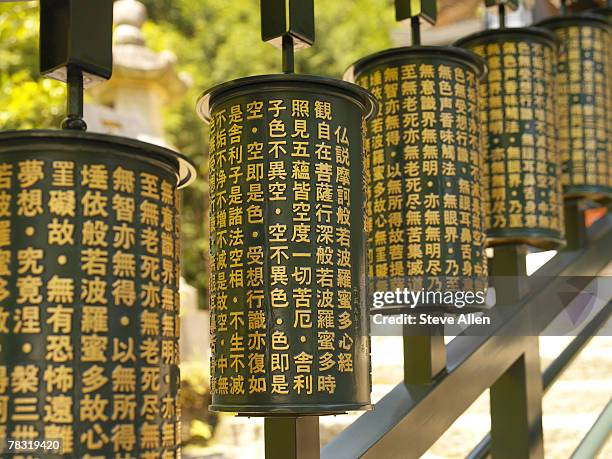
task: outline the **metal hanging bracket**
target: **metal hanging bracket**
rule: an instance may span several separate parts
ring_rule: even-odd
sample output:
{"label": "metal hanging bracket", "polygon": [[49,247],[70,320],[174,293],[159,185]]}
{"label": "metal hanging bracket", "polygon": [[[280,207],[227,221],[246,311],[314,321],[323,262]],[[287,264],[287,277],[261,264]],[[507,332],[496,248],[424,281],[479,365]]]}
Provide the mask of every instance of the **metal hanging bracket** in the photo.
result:
{"label": "metal hanging bracket", "polygon": [[486,7],[498,6],[502,6],[510,8],[511,10],[515,10],[518,9],[520,2],[519,0],[485,0],[485,3]]}
{"label": "metal hanging bracket", "polygon": [[485,0],[486,7],[498,6],[499,22],[499,28],[503,30],[506,26],[506,7],[508,7],[512,10],[517,10],[520,2],[519,0]]}
{"label": "metal hanging bracket", "polygon": [[395,0],[396,16],[396,20],[401,21],[414,18],[421,18],[432,25],[436,23],[437,17],[437,0]]}
{"label": "metal hanging bracket", "polygon": [[283,53],[283,73],[294,73],[294,50],[310,47],[314,43],[315,37],[314,4],[314,0],[261,0],[261,24],[262,40],[282,49]]}
{"label": "metal hanging bracket", "polygon": [[434,25],[437,19],[437,0],[395,0],[396,20],[400,22],[410,18],[411,23],[412,39],[412,46],[418,46],[421,44],[420,25],[421,18],[428,23]]}
{"label": "metal hanging bracket", "polygon": [[68,83],[67,117],[62,123],[63,129],[86,130],[86,125],[83,119],[83,89],[110,79],[112,72],[112,44],[113,4],[112,0],[40,0],[40,71],[44,76]]}

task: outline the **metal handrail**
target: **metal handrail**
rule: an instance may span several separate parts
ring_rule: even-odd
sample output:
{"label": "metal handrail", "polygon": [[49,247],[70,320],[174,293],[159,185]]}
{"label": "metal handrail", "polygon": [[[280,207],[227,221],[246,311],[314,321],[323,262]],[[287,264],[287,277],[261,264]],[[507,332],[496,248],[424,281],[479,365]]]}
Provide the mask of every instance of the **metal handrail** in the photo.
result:
{"label": "metal handrail", "polygon": [[[537,330],[539,334],[556,317],[560,314],[572,299],[569,295],[565,302],[543,301],[544,298],[553,298],[562,282],[554,279],[517,306],[494,336],[460,336],[450,343],[447,350],[448,357],[447,372],[431,385],[412,385],[400,383],[378,402],[375,410],[364,414],[321,450],[321,457],[331,459],[358,458],[396,458],[417,457],[426,452],[448,428],[485,390],[493,385],[528,349],[530,341],[521,338],[521,332]],[[536,275],[549,278],[560,276],[596,276],[609,262],[609,249],[612,245],[612,218],[606,217],[589,231],[590,246],[585,249],[561,252],[538,271]],[[526,324],[531,324],[530,330],[525,330]]]}
{"label": "metal handrail", "polygon": [[[612,302],[610,302],[600,310],[585,327],[576,338],[574,338],[551,364],[546,369],[543,374],[543,388],[544,392],[548,391],[590,341],[602,326],[606,323],[612,312]],[[465,459],[482,459],[489,457],[491,448],[491,434],[489,431]]]}

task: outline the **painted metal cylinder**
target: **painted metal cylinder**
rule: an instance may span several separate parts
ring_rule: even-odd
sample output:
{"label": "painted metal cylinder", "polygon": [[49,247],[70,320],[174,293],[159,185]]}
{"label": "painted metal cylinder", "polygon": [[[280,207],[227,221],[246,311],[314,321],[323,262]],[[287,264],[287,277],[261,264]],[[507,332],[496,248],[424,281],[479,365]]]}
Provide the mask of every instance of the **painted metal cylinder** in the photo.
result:
{"label": "painted metal cylinder", "polygon": [[[484,290],[487,274],[483,207],[481,130],[478,103],[478,84],[486,69],[482,59],[467,50],[450,47],[411,47],[387,50],[364,58],[349,68],[345,77],[372,92],[378,100],[380,108],[378,115],[369,121],[366,145],[366,172],[368,188],[369,273],[372,287],[376,292],[406,288],[431,291]],[[428,306],[456,311],[455,305],[439,302]]]}
{"label": "painted metal cylinder", "polygon": [[179,387],[178,350],[179,318],[179,201],[177,189],[192,180],[195,172],[189,162],[170,150],[137,141],[110,136],[71,131],[17,131],[0,133],[0,356],[0,435],[3,440],[59,440],[61,450],[45,450],[44,457],[178,457],[180,440],[177,394]]}
{"label": "painted metal cylinder", "polygon": [[457,45],[469,49],[485,59],[489,71],[481,86],[481,118],[485,141],[484,189],[488,246],[523,243],[546,250],[554,249],[564,244],[563,200],[560,158],[556,149],[555,86],[555,73],[557,48],[554,36],[551,32],[536,28],[516,28],[480,32],[460,40]]}
{"label": "painted metal cylinder", "polygon": [[586,198],[598,200],[612,197],[612,29],[607,19],[597,16],[584,14],[558,17],[543,21],[539,25],[555,33],[559,43],[557,79],[558,149],[563,165],[563,185],[565,198]]}
{"label": "painted metal cylinder", "polygon": [[376,107],[372,96],[356,85],[320,77],[291,75],[266,75],[236,80],[207,91],[200,101],[198,111],[210,125],[211,249],[211,367],[212,409],[256,415],[293,414],[327,414],[367,408],[370,404],[369,340],[365,290],[366,276],[364,221],[363,156],[363,131],[365,120]]}

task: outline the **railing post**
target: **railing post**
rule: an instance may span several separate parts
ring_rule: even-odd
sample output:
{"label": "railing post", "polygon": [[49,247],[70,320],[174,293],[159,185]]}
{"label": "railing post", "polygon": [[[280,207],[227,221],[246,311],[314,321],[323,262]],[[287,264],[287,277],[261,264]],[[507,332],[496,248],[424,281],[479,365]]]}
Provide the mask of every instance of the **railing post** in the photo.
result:
{"label": "railing post", "polygon": [[319,428],[319,420],[318,416],[305,416],[303,417],[267,417],[264,422],[265,438],[265,455],[266,459],[320,459]]}
{"label": "railing post", "polygon": [[525,345],[525,352],[496,382],[490,389],[492,452],[493,459],[539,459],[544,457],[542,419],[542,399],[543,393],[539,354],[539,341],[537,336],[523,337]]}
{"label": "railing post", "polygon": [[404,382],[407,384],[431,384],[439,374],[445,370],[446,366],[446,350],[444,340],[444,326],[432,326],[430,327],[423,327],[422,331],[414,336],[410,336],[410,330],[414,330],[414,327],[409,330],[405,330],[406,334],[403,336],[404,368]]}
{"label": "railing post", "polygon": [[[493,459],[520,459],[525,458],[534,459],[543,458],[542,403],[543,390],[539,354],[538,336],[515,337],[524,341],[524,353],[490,388],[492,453]],[[497,292],[498,304],[507,304],[519,301],[527,292],[526,256],[527,252],[527,245],[505,245],[495,247],[495,254],[490,266]]]}
{"label": "railing post", "polygon": [[567,241],[566,250],[578,250],[582,248],[586,248],[588,240],[587,235],[587,230],[585,216],[586,206],[583,200],[577,199],[570,199],[565,201],[565,217],[566,239]]}

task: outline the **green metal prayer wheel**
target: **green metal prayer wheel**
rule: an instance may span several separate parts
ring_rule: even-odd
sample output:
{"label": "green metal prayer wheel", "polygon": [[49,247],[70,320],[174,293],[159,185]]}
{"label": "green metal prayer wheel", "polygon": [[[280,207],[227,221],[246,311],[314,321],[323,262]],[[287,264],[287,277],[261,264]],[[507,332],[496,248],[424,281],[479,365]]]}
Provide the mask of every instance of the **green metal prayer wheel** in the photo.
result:
{"label": "green metal prayer wheel", "polygon": [[179,238],[179,189],[194,179],[194,169],[186,159],[171,150],[129,139],[75,131],[41,131],[0,132],[0,343],[0,432],[3,448],[6,440],[58,440],[61,448],[45,450],[44,457],[110,457],[132,455],[143,457],[177,457],[181,440],[177,396],[180,382],[178,364],[180,251]]}
{"label": "green metal prayer wheel", "polygon": [[487,239],[488,245],[523,243],[546,250],[554,249],[564,244],[563,201],[561,178],[561,165],[556,148],[555,91],[555,70],[557,48],[554,35],[547,30],[536,28],[505,28],[481,32],[462,39],[456,44],[474,52],[485,59],[489,71],[481,86],[481,120],[485,137],[485,158],[484,177]]}
{"label": "green metal prayer wheel", "polygon": [[[361,59],[347,71],[345,78],[371,91],[377,99],[380,107],[378,115],[369,121],[366,142],[365,168],[368,198],[368,233],[369,276],[373,290],[384,291],[398,288],[425,289],[429,291],[482,290],[486,284],[487,269],[486,264],[482,180],[483,158],[481,144],[480,113],[478,107],[478,84],[485,71],[483,60],[469,51],[452,47],[413,46],[386,50]],[[456,312],[454,305],[426,304]]]}
{"label": "green metal prayer wheel", "polygon": [[538,25],[554,32],[560,43],[558,59],[557,81],[558,149],[563,165],[563,185],[565,198],[587,198],[597,200],[612,198],[612,28],[606,19],[592,15],[584,14],[556,17],[543,21]]}
{"label": "green metal prayer wheel", "polygon": [[211,254],[211,409],[252,415],[329,414],[367,408],[370,404],[370,378],[368,320],[366,309],[366,243],[364,231],[363,126],[376,105],[370,94],[355,85],[321,77],[278,74],[238,79],[209,90],[199,101],[198,112],[210,126]]}

